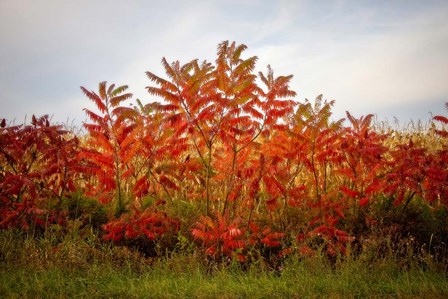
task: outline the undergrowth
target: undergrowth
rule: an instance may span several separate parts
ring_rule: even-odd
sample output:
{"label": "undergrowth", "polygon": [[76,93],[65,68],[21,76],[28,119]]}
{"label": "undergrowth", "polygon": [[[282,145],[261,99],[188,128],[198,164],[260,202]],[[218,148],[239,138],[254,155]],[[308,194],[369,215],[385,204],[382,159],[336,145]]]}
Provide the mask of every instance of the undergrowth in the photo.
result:
{"label": "undergrowth", "polygon": [[146,298],[316,298],[324,297],[337,298],[378,298],[382,297],[405,298],[443,298],[448,296],[448,271],[446,263],[437,262],[429,253],[398,255],[392,246],[381,256],[375,256],[375,250],[366,251],[359,255],[339,256],[332,260],[320,251],[317,255],[306,257],[296,254],[290,255],[279,269],[272,269],[261,259],[246,267],[236,260],[229,261],[225,266],[208,263],[204,256],[180,251],[158,258],[146,258],[141,254],[127,247],[113,246],[103,241],[93,233],[89,235],[69,234],[62,239],[51,236],[33,237],[22,232],[9,230],[0,232],[0,281],[0,296],[7,298],[21,297],[30,298],[50,298],[73,297],[103,298],[107,297]]}

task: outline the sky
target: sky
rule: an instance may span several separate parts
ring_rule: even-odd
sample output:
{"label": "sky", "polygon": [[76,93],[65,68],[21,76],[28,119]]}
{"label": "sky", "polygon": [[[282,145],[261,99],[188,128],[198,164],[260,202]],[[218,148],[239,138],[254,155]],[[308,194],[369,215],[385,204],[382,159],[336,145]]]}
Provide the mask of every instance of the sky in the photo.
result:
{"label": "sky", "polygon": [[291,88],[297,92],[296,101],[314,100],[321,93],[325,99],[336,101],[333,111],[335,120],[344,117],[347,110],[356,117],[372,113],[378,121],[393,121],[395,117],[402,123],[419,120],[426,122],[434,115],[448,115],[444,105],[448,100],[448,1],[424,0],[358,1],[354,0],[316,1],[309,0],[285,1],[256,0],[224,1],[181,1],[165,0],[161,1],[45,0],[0,0],[0,117],[17,124],[30,120],[31,116],[49,114],[54,122],[78,126],[87,120],[82,108],[95,109],[80,90],[80,86],[96,91],[100,81],[129,86],[129,90],[144,103],[160,101],[147,93],[145,87],[151,84],[145,74],[147,70],[165,78],[161,62],[163,56],[170,62],[177,60],[184,63],[196,58],[213,62],[216,58],[216,46],[226,39],[248,47],[243,57],[258,56],[256,71],[265,71],[269,63],[277,76],[292,74]]}

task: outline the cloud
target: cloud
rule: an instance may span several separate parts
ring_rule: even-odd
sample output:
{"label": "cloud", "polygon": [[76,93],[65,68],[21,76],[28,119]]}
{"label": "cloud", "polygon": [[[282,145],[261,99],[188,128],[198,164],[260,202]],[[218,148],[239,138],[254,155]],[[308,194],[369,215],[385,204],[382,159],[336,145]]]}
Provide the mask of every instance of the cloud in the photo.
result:
{"label": "cloud", "polygon": [[95,90],[99,82],[104,80],[121,85],[127,83],[134,94],[145,102],[153,100],[143,88],[149,84],[144,72],[149,70],[163,76],[164,72],[160,64],[161,57],[184,62],[196,58],[214,61],[217,44],[225,39],[248,45],[247,56],[257,55],[259,59],[257,70],[264,70],[269,63],[277,75],[295,74],[292,87],[298,92],[297,100],[312,99],[322,92],[328,99],[336,99],[335,112],[343,116],[345,109],[357,114],[394,111],[395,107],[409,107],[408,115],[416,113],[415,109],[422,110],[433,109],[440,100],[440,114],[444,113],[443,104],[448,98],[446,79],[448,75],[448,5],[443,1],[396,1],[373,5],[357,1],[335,1],[328,3],[313,1],[162,1],[135,1],[131,2],[111,1],[1,0],[0,5],[0,60],[0,103],[2,107],[2,117],[22,119],[24,114],[39,113],[55,114],[55,120],[66,121],[67,117],[78,120],[85,118],[82,109],[88,102],[79,89],[80,85]]}
{"label": "cloud", "polygon": [[[259,62],[265,64],[270,63],[279,74],[288,74],[293,73],[295,77],[293,85],[298,92],[300,99],[307,98],[312,99],[320,93],[331,99],[336,99],[336,112],[343,117],[345,109],[360,114],[374,113],[379,110],[383,116],[390,116],[385,113],[388,107],[402,106],[400,113],[405,116],[407,107],[412,107],[426,102],[429,106],[435,101],[440,101],[440,109],[435,113],[443,113],[443,101],[448,99],[448,86],[445,81],[448,76],[448,60],[446,56],[448,52],[448,36],[447,15],[443,10],[409,16],[405,22],[396,22],[385,19],[372,20],[368,22],[373,29],[367,31],[352,26],[353,19],[366,19],[371,14],[365,10],[359,10],[356,16],[351,15],[336,19],[326,18],[324,23],[317,21],[309,26],[295,26],[298,30],[294,41],[280,44],[268,44],[257,49],[261,58]],[[416,112],[409,109],[408,114]],[[423,117],[420,113],[415,117]]]}

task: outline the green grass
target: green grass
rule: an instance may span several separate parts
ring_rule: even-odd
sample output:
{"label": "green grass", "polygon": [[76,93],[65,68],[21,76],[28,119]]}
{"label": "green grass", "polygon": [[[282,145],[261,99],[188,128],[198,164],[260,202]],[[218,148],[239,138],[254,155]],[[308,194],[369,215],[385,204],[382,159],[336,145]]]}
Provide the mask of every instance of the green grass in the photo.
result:
{"label": "green grass", "polygon": [[52,298],[69,297],[103,298],[108,297],[139,298],[283,298],[318,298],[322,297],[347,298],[368,298],[383,297],[406,298],[442,298],[448,296],[448,288],[445,275],[439,273],[417,270],[397,271],[387,270],[363,271],[359,268],[336,270],[317,270],[297,264],[278,276],[268,272],[243,272],[226,269],[213,274],[206,274],[199,269],[188,269],[184,271],[174,271],[161,265],[148,269],[141,274],[127,270],[98,265],[82,270],[74,270],[58,268],[34,270],[21,267],[17,268],[2,268],[0,275],[1,282],[0,295],[4,297]]}
{"label": "green grass", "polygon": [[185,255],[179,254],[156,260],[148,260],[124,248],[107,245],[91,238],[67,239],[60,241],[50,238],[34,239],[21,235],[16,236],[10,232],[0,232],[0,298],[7,298],[200,298],[389,298],[448,298],[448,288],[446,268],[428,263],[424,265],[409,263],[404,270],[400,263],[389,257],[374,260],[361,258],[344,260],[331,264],[323,257],[300,259],[295,255],[286,261],[281,272],[270,271],[260,262],[244,271],[235,263],[222,267],[209,269],[200,257],[191,254]]}

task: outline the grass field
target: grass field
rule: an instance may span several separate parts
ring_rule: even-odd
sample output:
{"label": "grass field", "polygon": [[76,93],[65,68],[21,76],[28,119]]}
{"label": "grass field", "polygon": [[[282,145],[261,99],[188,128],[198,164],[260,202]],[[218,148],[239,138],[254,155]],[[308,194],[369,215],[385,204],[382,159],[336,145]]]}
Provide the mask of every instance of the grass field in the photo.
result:
{"label": "grass field", "polygon": [[71,237],[59,242],[50,237],[35,239],[19,233],[15,235],[12,231],[1,232],[0,297],[5,298],[183,298],[378,298],[448,298],[448,287],[446,266],[418,257],[395,258],[392,252],[387,256],[380,258],[374,258],[364,255],[353,258],[348,257],[331,262],[322,256],[303,258],[294,255],[285,260],[281,270],[272,271],[260,261],[243,270],[236,261],[225,266],[209,265],[200,256],[179,254],[155,260],[147,259],[126,248],[111,246],[93,238],[86,239]]}

